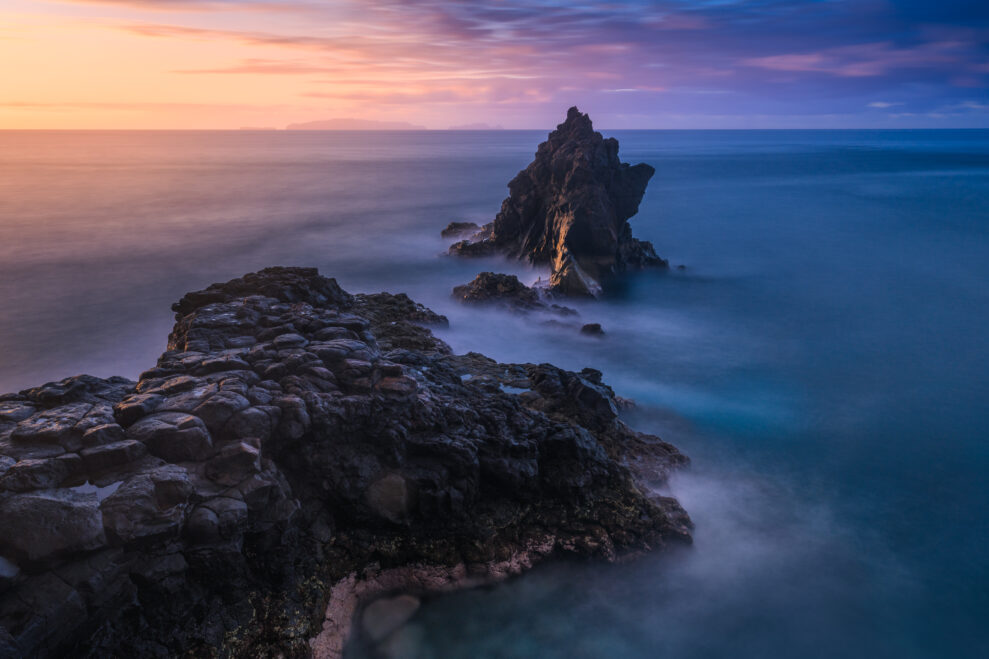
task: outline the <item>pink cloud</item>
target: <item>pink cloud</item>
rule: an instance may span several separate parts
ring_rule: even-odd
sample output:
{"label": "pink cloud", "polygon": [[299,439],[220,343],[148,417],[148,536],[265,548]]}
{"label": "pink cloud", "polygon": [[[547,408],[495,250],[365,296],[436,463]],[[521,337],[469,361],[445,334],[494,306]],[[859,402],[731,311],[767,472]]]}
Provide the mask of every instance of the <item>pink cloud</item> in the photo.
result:
{"label": "pink cloud", "polygon": [[935,41],[901,49],[888,42],[878,42],[838,47],[804,53],[793,53],[742,59],[740,63],[745,66],[778,71],[803,72],[818,72],[844,77],[866,77],[881,76],[894,69],[940,67],[957,63],[964,66],[966,51],[971,44],[958,41]]}

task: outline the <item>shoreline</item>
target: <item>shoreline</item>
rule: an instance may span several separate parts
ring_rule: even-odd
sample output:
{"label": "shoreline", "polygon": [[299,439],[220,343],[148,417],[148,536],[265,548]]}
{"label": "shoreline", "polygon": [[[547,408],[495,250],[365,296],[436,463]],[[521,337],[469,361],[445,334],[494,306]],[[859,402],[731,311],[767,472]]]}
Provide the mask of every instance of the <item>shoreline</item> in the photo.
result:
{"label": "shoreline", "polygon": [[[272,268],[186,295],[178,304],[167,352],[136,381],[78,376],[0,398],[0,510],[11,531],[1,539],[0,612],[15,623],[0,636],[0,651],[44,657],[69,652],[85,657],[117,652],[158,657],[193,651],[232,657],[244,651],[339,657],[351,632],[354,614],[376,597],[398,590],[451,590],[518,574],[540,560],[566,556],[610,561],[690,540],[690,519],[675,500],[648,495],[639,484],[644,473],[659,479],[688,460],[661,439],[635,432],[618,419],[616,395],[592,368],[575,374],[546,364],[500,364],[477,353],[456,355],[428,329],[447,320],[401,294],[350,295],[311,268]],[[58,617],[58,628],[43,622]]]}

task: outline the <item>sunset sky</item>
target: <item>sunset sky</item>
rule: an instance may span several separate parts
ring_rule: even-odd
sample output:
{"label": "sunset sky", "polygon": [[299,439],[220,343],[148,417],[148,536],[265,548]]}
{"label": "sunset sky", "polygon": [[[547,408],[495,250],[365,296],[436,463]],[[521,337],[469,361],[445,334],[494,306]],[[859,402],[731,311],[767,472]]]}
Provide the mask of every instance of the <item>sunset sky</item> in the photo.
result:
{"label": "sunset sky", "polygon": [[576,104],[604,128],[989,127],[989,3],[985,0],[663,0],[651,2],[560,2],[552,0],[509,0],[482,3],[445,0],[0,0],[0,128],[194,128],[283,127],[289,123],[344,117],[408,121],[432,128],[479,122],[511,128],[545,128],[559,122],[568,106]]}

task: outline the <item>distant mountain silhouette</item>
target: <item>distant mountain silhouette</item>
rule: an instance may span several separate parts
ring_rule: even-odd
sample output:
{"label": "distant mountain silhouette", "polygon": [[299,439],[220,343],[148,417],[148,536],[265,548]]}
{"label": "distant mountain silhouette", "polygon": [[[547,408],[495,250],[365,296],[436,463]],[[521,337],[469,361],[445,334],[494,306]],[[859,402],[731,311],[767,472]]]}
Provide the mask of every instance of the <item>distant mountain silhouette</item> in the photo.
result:
{"label": "distant mountain silhouette", "polygon": [[428,130],[424,126],[398,121],[382,121],[348,118],[337,118],[326,120],[289,124],[285,130]]}
{"label": "distant mountain silhouette", "polygon": [[504,130],[504,127],[500,125],[492,125],[485,123],[469,123],[467,124],[450,126],[447,130]]}

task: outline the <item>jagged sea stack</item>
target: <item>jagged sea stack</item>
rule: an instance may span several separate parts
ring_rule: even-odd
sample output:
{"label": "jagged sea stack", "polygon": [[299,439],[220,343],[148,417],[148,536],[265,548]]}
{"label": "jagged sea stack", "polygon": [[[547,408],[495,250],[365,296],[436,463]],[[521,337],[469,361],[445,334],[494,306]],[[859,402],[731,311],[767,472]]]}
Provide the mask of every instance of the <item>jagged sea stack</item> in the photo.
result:
{"label": "jagged sea stack", "polygon": [[618,141],[594,131],[590,118],[572,106],[565,120],[538,148],[534,160],[509,183],[510,194],[495,219],[470,239],[458,242],[449,248],[451,253],[468,256],[484,255],[498,252],[539,265],[549,265],[551,269],[550,290],[555,293],[573,296],[596,296],[601,290],[601,282],[610,276],[631,269],[652,266],[667,267],[667,262],[657,256],[651,243],[633,238],[628,220],[636,213],[654,169],[646,164],[629,165],[618,160]]}

